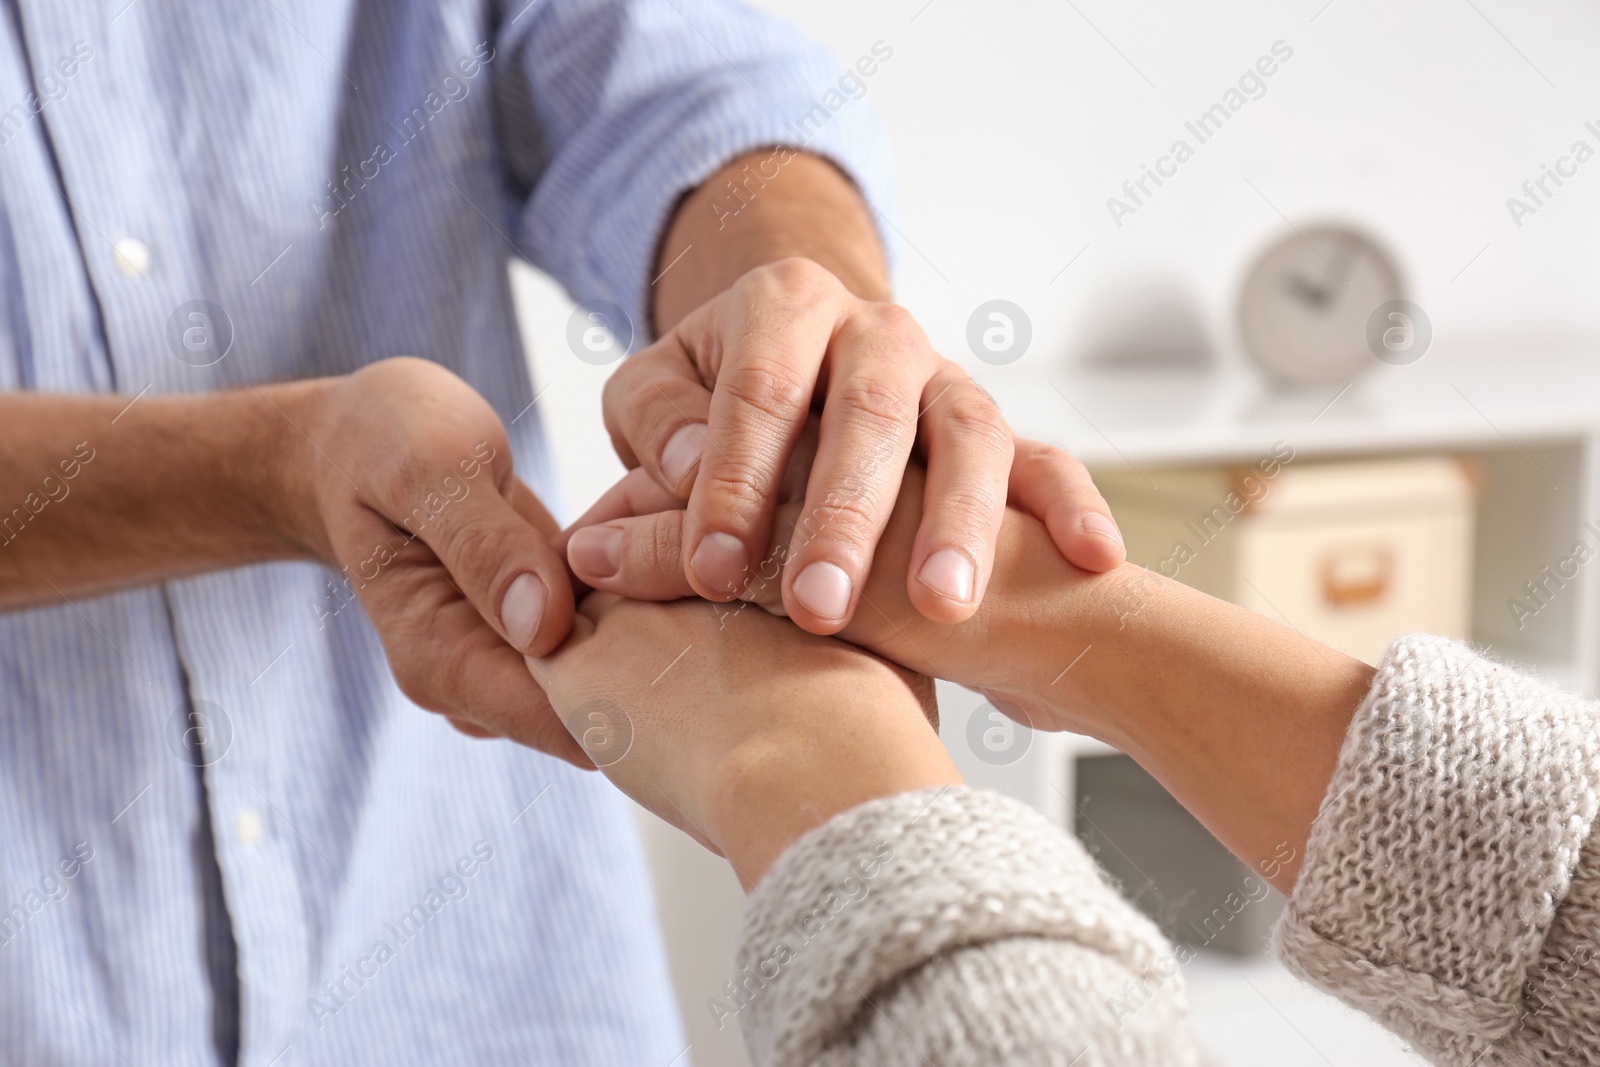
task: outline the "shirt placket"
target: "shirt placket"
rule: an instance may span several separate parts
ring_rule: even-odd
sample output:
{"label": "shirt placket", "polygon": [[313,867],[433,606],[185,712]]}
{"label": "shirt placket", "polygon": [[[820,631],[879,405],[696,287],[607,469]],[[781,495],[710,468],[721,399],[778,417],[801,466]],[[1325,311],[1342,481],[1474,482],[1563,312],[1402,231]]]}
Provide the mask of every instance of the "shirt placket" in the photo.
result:
{"label": "shirt placket", "polygon": [[[164,42],[113,13],[76,5],[24,4],[28,44],[36,65],[91,48],[63,96],[45,111],[63,196],[69,203],[89,279],[97,300],[106,358],[115,389],[135,402],[151,394],[205,392],[226,383],[206,357],[204,331],[219,324],[205,320],[206,282],[197,254],[206,238],[205,190],[188,187],[161,132],[178,117],[150,114],[169,94],[153,83],[184,57],[156,54]],[[245,671],[256,650],[240,649],[233,616],[240,607],[221,602],[226,584],[168,593],[169,608],[190,633],[212,631],[215,641],[188,644],[181,656],[189,688],[199,767],[207,786],[217,865],[221,869],[238,961],[241,1063],[268,1063],[287,1046],[304,1009],[299,996],[308,970],[308,931],[297,877],[295,832],[272,799],[274,771],[271,719],[253,720]]]}

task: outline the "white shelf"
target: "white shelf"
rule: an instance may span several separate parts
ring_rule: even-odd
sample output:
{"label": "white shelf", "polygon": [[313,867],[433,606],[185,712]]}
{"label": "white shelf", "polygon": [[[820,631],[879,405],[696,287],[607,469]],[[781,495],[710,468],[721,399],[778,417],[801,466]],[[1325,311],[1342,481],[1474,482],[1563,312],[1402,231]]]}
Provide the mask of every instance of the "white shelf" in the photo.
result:
{"label": "white shelf", "polygon": [[[1139,370],[1041,369],[1036,365],[980,369],[976,377],[996,398],[1018,435],[1062,445],[1093,469],[1144,469],[1254,461],[1287,441],[1298,461],[1384,453],[1459,452],[1475,455],[1485,476],[1478,514],[1472,640],[1492,655],[1534,672],[1561,688],[1592,695],[1600,690],[1600,556],[1581,569],[1534,617],[1518,625],[1506,602],[1582,539],[1600,554],[1600,534],[1586,528],[1600,513],[1600,344],[1585,348],[1539,347],[1472,350],[1437,345],[1421,362],[1404,368],[1377,364],[1371,374],[1355,382],[1286,395],[1273,392],[1249,369],[1237,366],[1203,373]],[[964,774],[976,783],[1009,792],[1070,825],[1073,758],[1111,750],[1098,742],[1071,735],[1035,734],[1024,757],[1000,768],[973,757],[964,737],[968,716],[983,698],[942,686],[946,736]]]}
{"label": "white shelf", "polygon": [[1475,449],[1596,436],[1600,419],[1600,345],[1590,349],[1546,349],[1514,354],[1432,353],[1411,367],[1376,364],[1371,374],[1355,381],[1286,394],[1272,391],[1248,368],[1228,367],[1209,372],[1115,371],[1018,367],[986,369],[975,376],[996,398],[1018,434],[1061,444],[1091,466],[1204,464],[1255,458],[1282,439],[1307,457],[1437,449]]}

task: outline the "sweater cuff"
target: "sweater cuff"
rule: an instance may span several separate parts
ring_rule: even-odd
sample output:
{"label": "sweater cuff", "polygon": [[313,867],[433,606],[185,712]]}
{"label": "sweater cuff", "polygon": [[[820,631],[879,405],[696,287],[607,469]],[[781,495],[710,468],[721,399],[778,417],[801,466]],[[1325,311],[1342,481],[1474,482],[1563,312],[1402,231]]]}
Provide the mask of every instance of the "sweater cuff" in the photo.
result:
{"label": "sweater cuff", "polygon": [[1476,655],[1464,643],[1414,634],[1393,643],[1347,733],[1333,781],[1311,833],[1301,874],[1274,940],[1289,969],[1425,1047],[1476,1048],[1509,1034],[1524,1016],[1521,993],[1565,897],[1600,803],[1600,718],[1593,703],[1558,691]]}
{"label": "sweater cuff", "polygon": [[812,1063],[876,992],[943,953],[1002,938],[1024,936],[1068,939],[1110,957],[1138,975],[1166,975],[1174,998],[1182,995],[1165,941],[1155,926],[1120,899],[1079,844],[1027,805],[993,793],[959,786],[876,799],[837,816],[788,847],[748,900],[739,933],[735,975],[712,1009],[721,1024],[736,1015],[755,1063],[780,1066]]}

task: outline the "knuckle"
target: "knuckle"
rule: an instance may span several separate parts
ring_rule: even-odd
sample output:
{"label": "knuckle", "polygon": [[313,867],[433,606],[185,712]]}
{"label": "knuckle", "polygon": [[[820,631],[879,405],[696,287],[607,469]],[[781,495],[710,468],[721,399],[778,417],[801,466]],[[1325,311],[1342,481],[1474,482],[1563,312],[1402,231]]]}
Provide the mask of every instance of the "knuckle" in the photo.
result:
{"label": "knuckle", "polygon": [[681,526],[669,528],[666,523],[657,525],[649,542],[647,562],[653,572],[661,574],[681,574],[683,567]]}
{"label": "knuckle", "polygon": [[999,405],[992,394],[977,380],[970,377],[964,377],[960,383],[964,390],[977,398],[993,407],[998,413]]}
{"label": "knuckle", "polygon": [[793,370],[774,360],[761,360],[725,369],[721,386],[731,398],[771,419],[788,423],[808,407],[810,402],[811,385],[798,377]]}
{"label": "knuckle", "polygon": [[391,511],[402,512],[408,511],[427,490],[432,472],[432,465],[427,458],[433,454],[431,446],[420,441],[404,447],[395,459],[388,485],[388,498],[385,502]]}
{"label": "knuckle", "polygon": [[719,466],[715,469],[701,472],[695,487],[696,493],[704,493],[712,511],[718,515],[724,517],[760,506],[764,498],[756,472],[749,465]]}
{"label": "knuckle", "polygon": [[648,385],[649,379],[642,368],[635,368],[632,361],[644,358],[642,354],[622,364],[605,382],[602,389],[602,406],[605,411],[616,411],[623,426],[636,425],[638,417],[649,408],[656,394]]}
{"label": "knuckle", "polygon": [[1063,473],[1070,481],[1087,476],[1087,471],[1080,461],[1058,446],[1052,444],[1030,443],[1019,457],[1019,462],[1036,470],[1053,470]]}
{"label": "knuckle", "polygon": [[877,428],[893,431],[911,428],[916,418],[915,401],[907,392],[886,379],[874,376],[857,376],[842,384],[836,399],[842,406],[844,414]]}
{"label": "knuckle", "polygon": [[650,382],[668,374],[672,357],[670,353],[657,343],[647,347],[619,363],[607,377],[602,387],[602,397],[607,399],[624,397],[645,390]]}
{"label": "knuckle", "polygon": [[443,536],[441,547],[446,566],[452,573],[471,565],[470,561],[474,561],[499,558],[502,539],[498,531],[483,523],[469,521],[454,524],[448,528]]}
{"label": "knuckle", "polygon": [[521,561],[526,555],[514,552],[510,540],[502,530],[488,523],[468,521],[457,525],[445,533],[441,551],[437,552],[452,578],[470,598],[483,605],[482,610],[489,613],[491,623],[497,619],[499,599],[515,576],[527,567]]}
{"label": "knuckle", "polygon": [[664,522],[654,523],[646,536],[630,536],[624,558],[640,576],[665,576],[682,570],[680,539]]}
{"label": "knuckle", "polygon": [[638,391],[635,378],[644,372],[638,361],[647,359],[647,353],[641,352],[630,359],[624,361],[607,377],[602,386],[601,395],[603,407],[608,410],[614,407],[630,410],[635,402]]}
{"label": "knuckle", "polygon": [[798,552],[811,543],[821,539],[864,546],[870,544],[874,533],[881,524],[878,513],[869,494],[831,495],[797,522],[791,541],[792,550]]}
{"label": "knuckle", "polygon": [[943,528],[960,530],[970,534],[993,527],[1002,511],[1005,503],[1003,496],[989,487],[981,485],[962,485],[949,488],[942,494],[937,506],[938,522]]}
{"label": "knuckle", "polygon": [[[481,469],[498,473],[501,464],[489,460],[508,455],[508,445],[502,434],[488,430],[476,435],[462,427],[437,427],[406,432],[392,447],[387,476],[377,501],[391,519],[402,519],[429,505],[430,501],[460,490],[464,473],[470,465],[481,464]],[[487,447],[489,459],[483,458]]]}
{"label": "knuckle", "polygon": [[839,284],[835,276],[814,260],[804,257],[788,257],[763,266],[750,273],[751,280],[759,290],[782,298],[802,300],[818,296]]}
{"label": "knuckle", "polygon": [[602,408],[605,426],[619,455],[625,459],[653,453],[666,442],[655,439],[682,423],[684,409],[695,406],[687,395],[692,391],[683,380],[673,375],[634,374],[624,378],[625,370],[619,370],[606,381],[602,397]]}
{"label": "knuckle", "polygon": [[924,332],[915,315],[902,305],[890,303],[875,304],[873,312],[876,328],[900,340],[915,342],[921,342]]}
{"label": "knuckle", "polygon": [[840,328],[842,336],[863,354],[863,361],[869,366],[913,368],[924,381],[935,371],[938,358],[928,343],[924,331],[910,311],[899,305],[883,303],[863,304],[846,317]]}
{"label": "knuckle", "polygon": [[1010,455],[1014,447],[1011,433],[997,407],[985,397],[965,392],[960,396],[953,398],[943,413],[943,418],[952,432],[970,447],[980,447],[995,455]]}

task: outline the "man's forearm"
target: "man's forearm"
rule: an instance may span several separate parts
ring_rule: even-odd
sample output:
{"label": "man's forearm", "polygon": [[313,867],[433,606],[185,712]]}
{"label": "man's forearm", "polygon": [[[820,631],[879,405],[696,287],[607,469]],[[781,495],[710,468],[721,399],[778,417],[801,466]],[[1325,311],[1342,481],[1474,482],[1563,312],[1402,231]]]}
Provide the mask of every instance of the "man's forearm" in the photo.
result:
{"label": "man's forearm", "polygon": [[309,549],[289,534],[283,488],[274,470],[310,445],[290,426],[287,413],[308,384],[296,383],[222,394],[142,397],[0,394],[0,550],[0,610],[12,610],[138,586],[217,569],[266,560],[309,556]]}
{"label": "man's forearm", "polygon": [[662,242],[657,261],[652,307],[658,334],[755,267],[789,257],[808,257],[828,269],[856,295],[869,300],[888,300],[890,293],[885,256],[868,207],[853,184],[833,165],[816,156],[784,148],[772,148],[737,158],[683,199]]}

